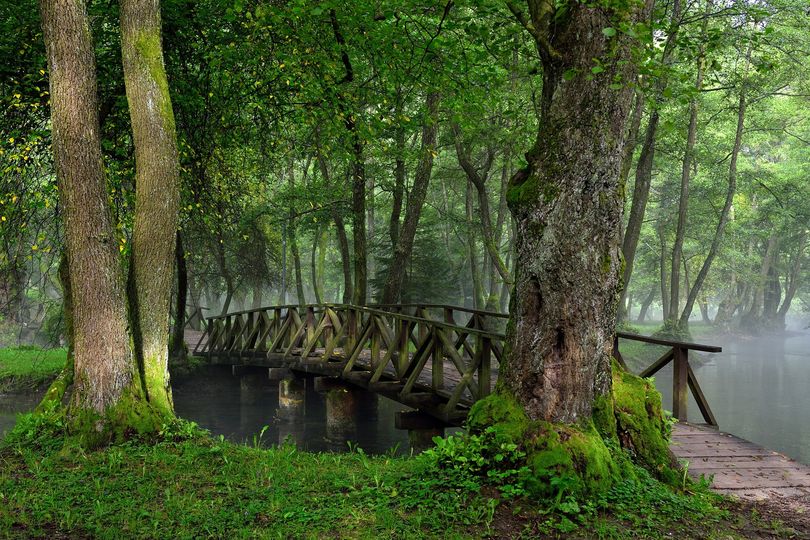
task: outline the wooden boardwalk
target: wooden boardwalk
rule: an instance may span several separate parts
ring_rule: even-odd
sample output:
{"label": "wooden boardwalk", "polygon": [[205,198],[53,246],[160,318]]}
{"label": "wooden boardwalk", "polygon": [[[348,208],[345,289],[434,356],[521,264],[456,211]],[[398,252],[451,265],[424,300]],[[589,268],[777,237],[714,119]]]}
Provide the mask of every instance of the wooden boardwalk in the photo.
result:
{"label": "wooden boardwalk", "polygon": [[[186,329],[185,339],[190,351],[210,356],[212,363],[274,367],[284,366],[299,372],[339,378],[426,412],[451,425],[461,425],[472,402],[488,394],[496,379],[504,335],[490,330],[493,318],[503,315],[438,305],[444,316],[437,321],[429,312],[430,306],[417,306],[415,315],[403,315],[401,306],[394,306],[395,312],[349,306],[308,306],[300,315],[296,306],[265,308],[210,319],[205,333]],[[810,511],[810,468],[776,452],[716,429],[716,421],[688,363],[688,350],[719,351],[718,347],[667,341],[622,333],[621,338],[671,346],[670,350],[641,374],[649,377],[673,360],[676,374],[680,373],[673,405],[676,418],[685,412],[687,386],[692,390],[702,414],[709,425],[679,423],[674,427],[671,448],[693,478],[711,477],[713,490],[747,500],[783,499],[799,505],[797,512]],[[467,324],[455,322],[454,312],[468,312]],[[622,362],[617,340],[613,354]],[[355,333],[348,341],[349,327]]]}
{"label": "wooden boardwalk", "polygon": [[797,462],[779,453],[733,435],[704,426],[679,423],[674,428],[671,448],[677,457],[688,464],[688,472],[695,480],[702,475],[713,478],[711,487],[716,491],[744,499],[761,500],[776,497],[793,498],[810,496],[810,467]]}

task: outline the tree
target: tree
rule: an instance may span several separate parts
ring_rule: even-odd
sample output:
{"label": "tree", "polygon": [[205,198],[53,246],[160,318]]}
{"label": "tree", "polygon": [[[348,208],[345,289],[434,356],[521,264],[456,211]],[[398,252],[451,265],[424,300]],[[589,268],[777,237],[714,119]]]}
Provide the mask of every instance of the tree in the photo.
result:
{"label": "tree", "polygon": [[[543,67],[542,114],[536,142],[527,155],[528,167],[513,176],[507,197],[517,225],[516,274],[508,342],[508,360],[502,368],[499,385],[513,394],[530,418],[569,424],[591,416],[595,398],[608,394],[611,388],[610,363],[620,279],[619,231],[625,187],[618,182],[625,139],[625,124],[631,104],[635,73],[630,40],[612,27],[616,19],[636,20],[645,11],[629,5],[610,13],[578,3],[571,5],[565,25],[554,24],[554,9],[537,0],[529,1],[530,18],[513,3],[508,5],[536,40]],[[583,38],[582,28],[600,29]]]}
{"label": "tree", "polygon": [[[95,62],[85,4],[82,0],[41,0],[40,7],[50,75],[51,111],[53,130],[53,148],[65,229],[69,288],[71,292],[74,388],[68,410],[71,428],[91,444],[131,430],[146,430],[155,428],[152,411],[144,395],[140,371],[134,359],[129,337],[124,284],[120,270],[106,190],[100,143],[96,89]],[[57,404],[62,396],[48,396]]]}
{"label": "tree", "polygon": [[122,51],[125,83],[134,140],[136,173],[136,200],[132,246],[129,298],[135,348],[144,378],[143,384],[149,402],[165,416],[173,416],[168,367],[168,330],[179,204],[179,168],[174,117],[162,53],[160,8],[158,0],[121,0]]}

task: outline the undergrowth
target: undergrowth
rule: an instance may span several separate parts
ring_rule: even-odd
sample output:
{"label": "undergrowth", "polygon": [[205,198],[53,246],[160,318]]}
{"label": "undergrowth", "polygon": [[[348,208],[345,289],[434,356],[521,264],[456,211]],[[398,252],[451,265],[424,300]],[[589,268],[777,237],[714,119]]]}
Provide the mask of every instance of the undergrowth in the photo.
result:
{"label": "undergrowth", "polygon": [[560,482],[555,496],[544,500],[527,496],[525,456],[517,445],[500,441],[491,430],[437,439],[435,448],[415,457],[371,456],[356,447],[346,454],[301,452],[290,444],[263,450],[259,434],[252,445],[239,445],[206,434],[196,424],[180,420],[164,426],[157,439],[133,441],[89,452],[65,439],[64,422],[57,410],[21,416],[17,426],[0,445],[0,536],[15,538],[52,538],[54,533],[105,538],[181,538],[211,537],[250,538],[343,537],[354,538],[462,538],[503,535],[502,520],[514,521],[527,537],[593,537],[618,538],[659,536],[693,530],[712,530],[726,515],[705,485],[685,481],[680,490],[664,486],[641,469],[600,496],[589,500],[576,498]]}

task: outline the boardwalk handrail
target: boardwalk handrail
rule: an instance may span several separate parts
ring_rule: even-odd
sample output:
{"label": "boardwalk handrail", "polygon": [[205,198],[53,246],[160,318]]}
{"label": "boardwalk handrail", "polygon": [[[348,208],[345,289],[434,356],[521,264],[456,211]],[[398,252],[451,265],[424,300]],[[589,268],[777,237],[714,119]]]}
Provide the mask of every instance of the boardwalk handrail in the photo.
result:
{"label": "boardwalk handrail", "polygon": [[[415,303],[360,306],[345,304],[293,304],[257,308],[208,317],[205,329],[194,349],[194,354],[248,361],[260,357],[282,363],[301,362],[311,366],[316,363],[355,383],[421,409],[454,424],[464,417],[474,401],[488,395],[501,360],[506,336],[493,328],[503,325],[509,314],[442,304]],[[713,353],[722,352],[722,347],[657,338],[618,331],[614,337],[613,356],[627,370],[626,364],[619,348],[619,338],[670,347],[659,359],[638,374],[643,377],[651,377],[670,362],[674,363],[672,416],[682,421],[687,421],[687,389],[691,390],[706,424],[717,426],[716,420],[689,364],[689,350]],[[442,310],[442,319],[435,318],[431,311]],[[465,321],[456,320],[456,314],[463,314]]]}

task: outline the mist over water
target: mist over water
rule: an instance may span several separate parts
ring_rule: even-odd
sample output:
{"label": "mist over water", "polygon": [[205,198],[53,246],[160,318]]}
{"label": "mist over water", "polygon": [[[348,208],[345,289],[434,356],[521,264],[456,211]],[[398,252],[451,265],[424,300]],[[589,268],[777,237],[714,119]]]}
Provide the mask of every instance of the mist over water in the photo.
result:
{"label": "mist over water", "polygon": [[[715,354],[690,352],[690,361],[698,381],[718,422],[720,429],[784,454],[810,465],[810,332],[801,325],[793,323],[785,333],[748,336],[729,334],[705,334],[695,338],[695,342],[721,346],[724,352]],[[672,367],[668,366],[656,375],[656,385],[661,392],[665,409],[672,409]],[[692,422],[704,422],[690,391],[687,419]]]}

